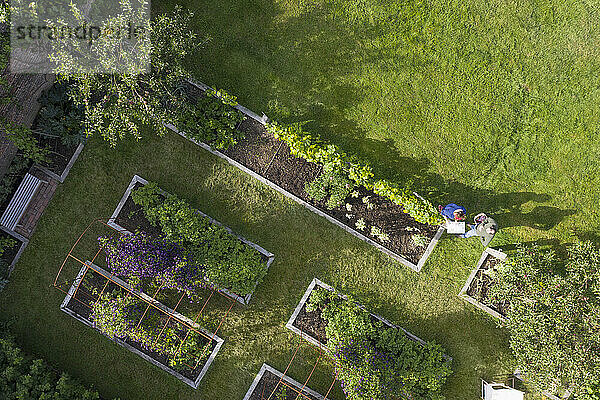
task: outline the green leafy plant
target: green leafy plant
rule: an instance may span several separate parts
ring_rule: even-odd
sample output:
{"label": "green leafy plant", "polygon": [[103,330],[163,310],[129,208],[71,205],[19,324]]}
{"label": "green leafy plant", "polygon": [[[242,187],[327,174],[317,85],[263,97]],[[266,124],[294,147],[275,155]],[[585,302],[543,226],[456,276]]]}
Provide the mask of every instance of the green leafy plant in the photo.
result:
{"label": "green leafy plant", "polygon": [[35,163],[44,163],[47,159],[48,153],[48,149],[42,148],[31,130],[25,126],[8,120],[4,117],[0,117],[1,123],[6,135],[13,145],[18,148],[21,155],[25,158]]}
{"label": "green leafy plant", "polygon": [[85,138],[83,125],[84,111],[82,107],[75,105],[69,97],[68,93],[72,88],[72,84],[66,81],[59,81],[53,85],[50,89],[43,93],[39,100],[41,108],[37,118],[36,125],[34,132],[42,137],[59,139],[63,145],[73,147],[83,142]]}
{"label": "green leafy plant", "polygon": [[111,338],[128,339],[138,343],[144,348],[161,354],[168,357],[170,366],[179,370],[185,369],[186,364],[193,365],[208,358],[210,354],[210,342],[194,331],[190,331],[184,344],[180,346],[182,338],[186,335],[186,329],[177,322],[170,323],[157,331],[157,326],[164,323],[157,315],[147,314],[142,318],[144,303],[133,296],[124,296],[118,293],[104,293],[96,303],[94,303],[90,319],[96,328]]}
{"label": "green leafy plant", "polygon": [[374,236],[383,242],[389,241],[389,235],[384,232],[379,228],[375,226],[372,226],[370,232],[371,235]]}
{"label": "green leafy plant", "polygon": [[10,165],[8,171],[0,180],[0,204],[7,202],[15,190],[19,180],[24,175],[26,171],[31,165],[31,161],[25,157],[20,153],[17,154]]}
{"label": "green leafy plant", "polygon": [[444,358],[442,348],[434,343],[422,344],[412,340],[400,329],[389,327],[371,317],[367,311],[360,307],[350,298],[346,300],[336,293],[323,289],[316,289],[311,294],[307,307],[308,311],[320,310],[322,318],[326,321],[327,350],[333,361],[337,374],[347,398],[351,400],[359,400],[409,398],[432,400],[442,399],[441,388],[451,371],[448,361]]}
{"label": "green leafy plant", "polygon": [[34,359],[23,352],[16,344],[13,337],[5,332],[0,332],[0,389],[0,398],[5,399],[69,399],[96,400],[100,398],[98,393],[85,387],[65,373],[58,372],[52,368],[41,359]]}
{"label": "green leafy plant", "polygon": [[342,151],[335,145],[326,143],[314,136],[304,131],[301,124],[281,125],[275,122],[269,122],[266,126],[268,132],[274,135],[274,137],[287,143],[293,156],[322,165],[331,165],[338,169],[339,173],[344,175],[357,185],[373,191],[378,195],[389,199],[394,203],[403,207],[403,211],[409,214],[418,222],[433,225],[438,225],[445,222],[436,208],[428,201],[416,195],[407,188],[402,188],[386,180],[378,180],[374,178],[371,166],[358,160],[356,156],[352,156]]}
{"label": "green leafy plant", "polygon": [[239,295],[244,296],[252,292],[257,284],[261,282],[266,274],[267,269],[266,264],[257,250],[247,245],[230,233],[223,227],[213,223],[208,218],[201,215],[186,202],[170,194],[163,201],[157,185],[147,185],[132,192],[132,199],[143,208],[144,214],[153,225],[160,227],[166,239],[180,244],[195,262],[205,265],[205,273],[208,280],[219,287],[229,289]]}
{"label": "green leafy plant", "polygon": [[305,192],[313,199],[320,201],[327,198],[326,206],[331,209],[341,206],[353,188],[353,182],[332,165],[326,165],[322,173],[315,179],[305,185]]}
{"label": "green leafy plant", "polygon": [[241,123],[245,118],[244,114],[234,108],[237,104],[236,98],[223,91],[207,90],[204,95],[198,98],[195,104],[186,103],[180,109],[179,123],[178,128],[186,133],[188,137],[200,141],[205,142],[218,149],[227,149],[235,144],[240,140],[244,138],[244,133],[236,129],[239,123]]}
{"label": "green leafy plant", "polygon": [[430,241],[427,237],[420,234],[413,234],[412,233],[411,238],[414,244],[419,247],[426,247],[428,246]]}
{"label": "green leafy plant", "polygon": [[[100,135],[114,147],[121,140],[129,136],[139,141],[144,131],[164,135],[168,130],[164,124],[172,123],[179,127],[178,117],[186,117],[179,111],[188,105],[183,83],[191,75],[184,65],[184,60],[197,51],[204,43],[190,24],[193,14],[177,6],[172,12],[155,16],[150,20],[146,14],[147,3],[122,0],[120,10],[115,10],[104,20],[98,22],[98,27],[104,32],[130,24],[138,28],[137,40],[133,45],[134,58],[117,50],[130,47],[123,35],[102,35],[99,40],[94,41],[94,46],[86,51],[73,53],[79,46],[76,39],[67,35],[52,41],[51,60],[55,66],[54,71],[62,81],[72,81],[74,85],[69,94],[74,103],[84,109],[84,136]],[[64,21],[48,21],[48,27],[60,29],[69,22],[74,26],[85,25],[84,13],[74,5],[71,7],[72,15],[64,15]]]}
{"label": "green leafy plant", "polygon": [[598,378],[600,374],[600,281],[600,251],[590,242],[577,242],[567,249],[567,259],[559,259],[553,251],[544,251],[535,246],[529,247],[523,246],[498,267],[495,281],[490,290],[490,300],[494,302],[508,302],[506,326],[510,333],[510,345],[521,370],[535,387],[555,393],[563,389],[572,389],[575,399],[586,399],[598,389]]}
{"label": "green leafy plant", "polygon": [[364,220],[364,218],[361,218],[356,221],[355,225],[357,229],[362,231],[363,230],[366,228],[366,224]]}

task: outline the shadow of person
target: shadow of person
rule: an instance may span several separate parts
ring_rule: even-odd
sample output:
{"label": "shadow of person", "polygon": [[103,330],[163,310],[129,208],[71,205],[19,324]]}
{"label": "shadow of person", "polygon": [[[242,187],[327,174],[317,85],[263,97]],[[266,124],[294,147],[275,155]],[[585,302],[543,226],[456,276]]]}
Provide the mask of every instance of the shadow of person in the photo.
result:
{"label": "shadow of person", "polygon": [[502,221],[502,227],[523,226],[527,226],[541,230],[548,230],[552,228],[562,221],[567,216],[575,214],[576,210],[569,209],[565,210],[550,206],[541,206],[537,206],[531,211],[527,213],[522,213],[515,210],[493,214],[498,221]]}

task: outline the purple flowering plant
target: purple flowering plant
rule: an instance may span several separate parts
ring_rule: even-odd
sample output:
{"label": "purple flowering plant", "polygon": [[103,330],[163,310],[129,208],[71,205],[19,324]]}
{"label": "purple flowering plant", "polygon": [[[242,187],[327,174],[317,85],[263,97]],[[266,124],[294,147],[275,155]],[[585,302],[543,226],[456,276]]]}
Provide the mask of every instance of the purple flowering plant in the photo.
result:
{"label": "purple flowering plant", "polygon": [[337,294],[324,289],[317,289],[312,293],[307,307],[308,311],[320,310],[322,318],[326,321],[326,330],[328,352],[333,362],[344,392],[349,400],[394,399],[400,398],[434,400],[444,399],[440,391],[451,370],[440,346],[433,343],[422,344],[411,339],[400,329],[390,327],[372,317],[368,312],[361,308],[351,299],[346,300]]}
{"label": "purple flowering plant", "polygon": [[[172,319],[167,321],[167,316],[152,309],[143,314],[146,308],[146,304],[134,295],[125,296],[120,293],[113,292],[109,293],[103,293],[98,302],[93,305],[92,312],[89,318],[97,329],[111,338],[115,338],[136,343],[145,350],[158,353],[168,358],[168,365],[178,370],[188,369],[209,357],[211,344],[209,340],[193,331],[187,332],[187,328]],[[181,346],[182,339],[186,340]]]}
{"label": "purple flowering plant", "polygon": [[180,245],[161,237],[153,238],[142,232],[136,232],[130,235],[121,235],[117,237],[98,237],[99,243],[105,253],[109,270],[117,276],[121,277],[135,289],[141,290],[148,285],[154,286],[159,285],[165,288],[174,289],[192,298],[197,290],[207,286],[204,276],[204,266],[195,262],[184,250]]}

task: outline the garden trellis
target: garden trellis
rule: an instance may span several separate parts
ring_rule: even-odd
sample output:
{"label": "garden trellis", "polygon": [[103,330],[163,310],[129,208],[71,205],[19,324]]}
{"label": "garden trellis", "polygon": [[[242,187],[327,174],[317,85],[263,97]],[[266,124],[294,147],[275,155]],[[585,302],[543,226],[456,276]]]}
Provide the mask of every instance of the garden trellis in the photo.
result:
{"label": "garden trellis", "polygon": [[[209,360],[200,373],[198,379],[182,379],[182,375],[171,371],[165,366],[152,362],[161,368],[171,373],[191,386],[196,387],[219,349],[223,341],[217,335],[237,300],[211,286],[207,289],[198,305],[202,304],[200,310],[196,312],[193,320],[184,316],[177,311],[186,295],[185,291],[177,297],[173,308],[170,308],[158,300],[159,295],[165,291],[163,282],[150,295],[133,287],[97,264],[103,248],[93,241],[99,248],[95,253],[91,259],[76,254],[76,249],[84,248],[86,253],[91,250],[85,246],[90,237],[95,240],[98,236],[98,230],[103,230],[103,235],[112,237],[129,234],[118,230],[99,219],[90,223],[71,248],[58,271],[53,285],[67,296],[63,304],[63,310],[88,325],[96,328],[94,324],[70,310],[65,310],[66,305],[70,302],[75,301],[79,308],[83,308],[91,312],[101,299],[104,294],[111,288],[124,294],[125,299],[132,299],[139,303],[143,306],[143,310],[135,328],[139,328],[142,322],[153,324],[153,330],[154,346],[162,339],[168,326],[172,324],[180,328],[178,337],[180,341],[177,347],[176,356],[183,356],[184,344],[189,341],[190,335],[196,334],[211,344],[216,343],[212,350]],[[215,293],[219,294],[225,301],[225,311],[220,319],[212,321],[217,328],[210,332],[199,326],[197,322],[205,312],[210,301],[218,297]],[[87,277],[101,283],[97,285],[98,293],[91,293],[87,290],[82,290],[82,283]],[[186,362],[182,363],[192,371],[196,371],[211,346],[206,345],[194,366]],[[73,280],[72,275],[73,264],[77,276]],[[155,318],[150,318],[151,313]],[[132,350],[130,346],[125,346]]]}
{"label": "garden trellis", "polygon": [[275,374],[278,378],[277,382],[272,390],[266,390],[266,385],[260,389],[257,385],[253,385],[246,396],[246,399],[251,397],[255,390],[260,390],[260,400],[271,400],[280,399],[277,396],[280,390],[293,391],[292,398],[296,400],[332,400],[329,396],[337,381],[337,371],[324,396],[316,392],[309,388],[309,382],[320,363],[328,357],[326,351],[323,347],[313,345],[318,351],[318,355],[310,370],[310,372],[304,382],[299,382],[286,375],[294,362],[298,353],[304,342],[303,340],[299,340],[285,369],[282,373],[266,365],[261,369],[261,373],[265,374],[265,370]]}

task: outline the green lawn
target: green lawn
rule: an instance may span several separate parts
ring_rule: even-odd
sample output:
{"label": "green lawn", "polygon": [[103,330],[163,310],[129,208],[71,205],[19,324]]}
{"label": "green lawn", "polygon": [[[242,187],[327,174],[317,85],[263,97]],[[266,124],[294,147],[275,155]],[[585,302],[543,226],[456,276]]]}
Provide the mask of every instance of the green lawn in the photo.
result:
{"label": "green lawn", "polygon": [[[14,329],[23,347],[98,388],[104,396],[128,399],[241,399],[263,361],[284,369],[299,339],[283,327],[306,287],[315,276],[358,298],[376,312],[427,340],[436,339],[454,359],[455,373],[444,389],[448,399],[476,399],[480,377],[493,378],[511,369],[506,333],[456,296],[482,250],[477,242],[444,237],[421,273],[416,274],[338,228],[180,138],[171,135],[163,139],[151,138],[112,150],[95,138],[87,147],[64,185],[60,186],[16,270],[8,290],[0,294],[0,317],[15,317]],[[236,94],[243,105],[281,121],[309,121],[307,128],[372,161],[381,175],[402,181],[413,180],[416,190],[440,202],[450,200],[465,204],[471,213],[487,211],[496,217],[502,229],[493,245],[509,251],[520,240],[557,246],[573,236],[598,239],[600,192],[599,98],[600,90],[599,6],[592,2],[508,1],[394,1],[222,0],[181,4],[195,11],[195,27],[212,38],[203,51],[189,63],[198,79]],[[249,307],[237,306],[226,319],[221,335],[227,341],[199,390],[194,391],[59,311],[62,294],[50,286],[57,269],[72,243],[92,219],[109,217],[134,173],[154,181],[277,255],[275,261]],[[290,375],[301,381],[318,354],[305,345]],[[330,380],[330,370],[318,370],[312,387],[323,392]],[[156,12],[170,8],[174,2],[154,2]],[[209,315],[221,316],[225,309],[216,304]]]}
{"label": "green lawn", "polygon": [[[449,399],[476,398],[479,376],[491,377],[509,370],[510,360],[505,333],[456,296],[481,251],[479,243],[444,237],[422,273],[418,274],[395,262],[375,249],[178,136],[172,134],[162,139],[152,137],[137,144],[127,143],[116,152],[96,138],[89,143],[65,183],[58,188],[14,274],[8,289],[0,294],[1,318],[15,317],[14,330],[24,348],[93,385],[105,396],[132,399],[194,398],[199,399],[241,399],[263,361],[283,370],[300,339],[283,327],[311,279],[315,276],[357,297],[372,309],[425,339],[438,341],[454,359],[455,372],[445,389]],[[73,242],[92,220],[109,217],[134,173],[158,182],[162,188],[189,200],[192,204],[275,254],[276,258],[265,280],[260,286],[248,307],[236,306],[227,317],[221,332],[225,344],[199,390],[195,392],[170,376],[121,348],[59,310],[63,294],[51,286],[58,268]],[[304,343],[290,375],[300,380],[305,378],[319,353]],[[317,371],[312,388],[324,392],[331,379],[331,370],[325,367]],[[226,310],[225,302],[215,302],[208,315],[219,319]]]}

